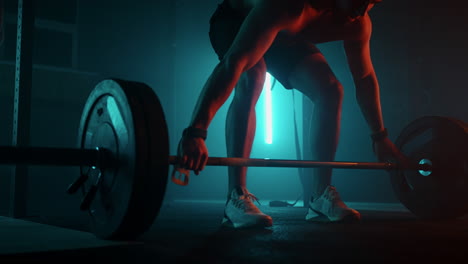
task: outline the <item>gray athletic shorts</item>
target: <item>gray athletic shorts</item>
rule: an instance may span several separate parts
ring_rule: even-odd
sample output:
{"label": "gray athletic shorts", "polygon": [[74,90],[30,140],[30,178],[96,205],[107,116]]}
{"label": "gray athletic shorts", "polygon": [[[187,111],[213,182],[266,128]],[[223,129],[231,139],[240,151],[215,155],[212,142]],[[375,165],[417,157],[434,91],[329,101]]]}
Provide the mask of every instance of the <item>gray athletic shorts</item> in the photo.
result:
{"label": "gray athletic shorts", "polygon": [[[287,89],[293,89],[288,80],[290,72],[304,58],[308,55],[320,52],[318,48],[314,44],[299,40],[291,36],[284,34],[279,34],[269,49],[264,56],[268,72],[273,76]],[[220,60],[222,60],[224,56],[230,47],[238,32],[245,18],[246,17],[231,8],[228,1],[223,1],[218,7],[210,20],[210,29],[209,34],[211,43]]]}

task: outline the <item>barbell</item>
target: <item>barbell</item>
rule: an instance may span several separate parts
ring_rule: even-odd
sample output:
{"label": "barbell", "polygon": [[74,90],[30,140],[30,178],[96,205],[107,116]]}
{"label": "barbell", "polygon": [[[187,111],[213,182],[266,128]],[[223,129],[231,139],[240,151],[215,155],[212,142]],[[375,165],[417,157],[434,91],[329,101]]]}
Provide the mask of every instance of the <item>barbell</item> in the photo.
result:
{"label": "barbell", "polygon": [[[157,96],[151,88],[144,83],[115,79],[108,79],[100,81],[91,92],[84,106],[79,126],[77,148],[20,147],[0,146],[0,164],[24,164],[35,165],[80,166],[80,175],[68,188],[68,193],[72,194],[80,190],[83,196],[80,208],[89,214],[92,231],[98,238],[116,240],[127,240],[136,238],[150,228],[157,217],[164,199],[170,165],[177,165],[177,156],[169,156],[169,136],[163,109]],[[407,125],[394,143],[412,162],[403,166],[396,163],[384,162],[340,162],[209,157],[207,166],[292,167],[324,167],[350,169],[384,169],[390,172],[392,186],[402,204],[418,217],[432,219],[460,217],[468,212],[468,124],[453,118],[437,116],[424,116]],[[186,184],[187,179],[179,180],[172,178],[175,183]]]}

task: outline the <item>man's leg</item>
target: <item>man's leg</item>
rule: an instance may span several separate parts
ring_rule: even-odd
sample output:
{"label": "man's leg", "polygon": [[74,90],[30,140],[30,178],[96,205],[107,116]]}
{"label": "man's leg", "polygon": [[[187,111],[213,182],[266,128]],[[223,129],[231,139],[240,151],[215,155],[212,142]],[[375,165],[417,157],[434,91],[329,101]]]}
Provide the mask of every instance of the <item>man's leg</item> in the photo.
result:
{"label": "man's leg", "polygon": [[[305,159],[315,160],[332,161],[334,160],[338,144],[340,126],[341,110],[343,95],[343,88],[329,67],[325,59],[321,53],[316,53],[307,56],[307,58],[299,64],[296,67],[290,74],[289,80],[293,87],[300,91],[310,99],[314,104],[314,109],[309,127],[309,138],[310,146],[304,146],[310,150],[305,152]],[[311,176],[313,187],[312,196],[315,197],[323,193],[326,187],[331,184],[332,169],[328,168],[316,168],[306,170],[312,172],[312,178]]]}
{"label": "man's leg", "polygon": [[[235,89],[235,94],[228,111],[226,123],[226,141],[228,157],[238,157],[249,158],[255,134],[256,122],[255,105],[262,91],[266,72],[266,67],[263,58],[258,64],[247,72],[243,74]],[[246,179],[247,167],[228,167],[229,180],[228,193],[228,199],[225,209],[225,214],[223,220],[224,225],[235,227],[268,227],[272,225],[272,220],[270,216],[264,214],[258,209],[254,203],[255,197],[246,189]]]}
{"label": "man's leg", "polygon": [[[343,96],[343,88],[333,73],[321,52],[308,55],[308,56],[296,66],[294,70],[290,73],[289,80],[292,86],[306,95],[314,104],[314,109],[312,115],[309,131],[310,146],[304,146],[311,151],[306,151],[305,159],[328,161],[334,161],[338,143],[340,127],[341,111]],[[328,212],[319,212],[326,215],[332,221],[338,221],[345,217],[352,216],[349,218],[359,218],[359,213],[356,211],[347,207],[340,199],[337,192],[331,185],[332,168],[314,168],[306,170],[307,176],[311,177],[309,183],[312,184],[312,200],[317,201],[321,204],[318,209],[323,210]]]}
{"label": "man's leg", "polygon": [[[266,72],[266,67],[262,60],[258,65],[243,74],[235,89],[235,94],[228,110],[226,124],[226,144],[228,157],[237,157],[248,158],[250,155],[255,134],[256,126],[256,119],[255,106],[262,91]],[[247,167],[228,167],[229,182],[228,191],[228,196],[235,187],[239,186],[246,187],[246,179]]]}

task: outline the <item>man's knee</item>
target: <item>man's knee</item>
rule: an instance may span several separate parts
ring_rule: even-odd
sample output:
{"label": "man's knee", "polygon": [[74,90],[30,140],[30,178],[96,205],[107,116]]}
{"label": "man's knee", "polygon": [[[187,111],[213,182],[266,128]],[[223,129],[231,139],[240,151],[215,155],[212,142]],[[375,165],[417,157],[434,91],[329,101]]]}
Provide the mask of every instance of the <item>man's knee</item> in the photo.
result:
{"label": "man's knee", "polygon": [[247,71],[243,73],[236,87],[235,92],[237,98],[252,99],[258,98],[263,88],[264,82],[265,81],[266,67],[265,63],[262,61]]}
{"label": "man's knee", "polygon": [[317,100],[322,105],[326,105],[332,107],[337,107],[341,106],[344,96],[344,89],[342,84],[335,78],[332,78],[327,84],[322,87],[319,97]]}
{"label": "man's knee", "polygon": [[264,62],[262,61],[258,63],[244,74],[245,80],[247,83],[256,89],[262,89],[264,84],[266,72],[266,66]]}

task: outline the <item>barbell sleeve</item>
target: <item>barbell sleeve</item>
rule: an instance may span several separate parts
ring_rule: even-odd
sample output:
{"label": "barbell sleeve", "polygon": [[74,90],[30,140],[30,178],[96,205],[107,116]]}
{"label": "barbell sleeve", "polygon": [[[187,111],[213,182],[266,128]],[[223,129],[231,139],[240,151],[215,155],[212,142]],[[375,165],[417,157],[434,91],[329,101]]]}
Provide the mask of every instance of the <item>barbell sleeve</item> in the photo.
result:
{"label": "barbell sleeve", "polygon": [[61,148],[39,147],[26,147],[4,146],[0,146],[0,164],[15,164],[38,165],[65,166],[99,166],[105,159],[105,150],[96,148],[96,149]]}

